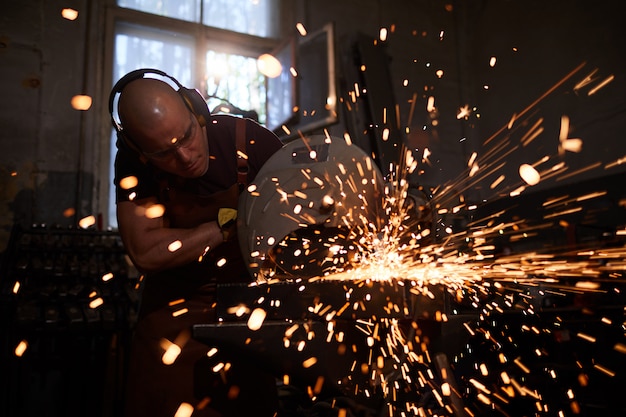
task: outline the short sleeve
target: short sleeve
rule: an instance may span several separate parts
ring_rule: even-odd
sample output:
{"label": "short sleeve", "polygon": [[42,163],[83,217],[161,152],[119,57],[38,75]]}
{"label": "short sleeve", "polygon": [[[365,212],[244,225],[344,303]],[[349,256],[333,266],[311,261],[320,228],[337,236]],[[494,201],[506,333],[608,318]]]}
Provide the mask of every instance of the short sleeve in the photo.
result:
{"label": "short sleeve", "polygon": [[115,174],[114,183],[116,190],[116,203],[157,196],[158,194],[158,186],[151,166],[145,163],[141,162],[136,153],[126,149],[120,148],[117,153],[115,161]]}

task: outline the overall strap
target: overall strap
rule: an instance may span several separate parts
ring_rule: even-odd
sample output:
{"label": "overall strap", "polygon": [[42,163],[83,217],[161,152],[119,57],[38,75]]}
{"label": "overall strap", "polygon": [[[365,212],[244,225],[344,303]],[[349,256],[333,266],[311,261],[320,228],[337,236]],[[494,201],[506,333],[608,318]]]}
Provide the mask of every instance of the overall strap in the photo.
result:
{"label": "overall strap", "polygon": [[243,118],[237,118],[235,130],[237,154],[237,180],[241,187],[242,187],[248,184],[248,158],[247,154],[246,125],[246,120]]}

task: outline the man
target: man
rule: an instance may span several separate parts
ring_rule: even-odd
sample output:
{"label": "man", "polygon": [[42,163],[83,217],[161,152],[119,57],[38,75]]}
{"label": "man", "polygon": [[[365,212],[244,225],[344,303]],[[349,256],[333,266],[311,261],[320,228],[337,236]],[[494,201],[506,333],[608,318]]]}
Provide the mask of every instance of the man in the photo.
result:
{"label": "man", "polygon": [[185,410],[193,410],[193,416],[273,415],[275,411],[275,384],[273,378],[240,358],[233,358],[217,345],[217,355],[207,356],[213,346],[204,345],[191,338],[190,329],[193,324],[210,322],[215,319],[213,310],[215,285],[219,282],[245,282],[251,279],[242,258],[233,225],[236,215],[238,197],[246,182],[252,181],[264,162],[283,145],[275,135],[255,122],[226,115],[210,115],[204,101],[197,91],[184,88],[175,80],[178,91],[162,80],[143,76],[152,72],[170,77],[157,70],[138,70],[121,79],[111,92],[110,111],[117,96],[119,121],[112,119],[119,135],[115,169],[116,202],[119,231],[127,251],[137,268],[145,274],[139,318],[132,345],[129,369],[126,416],[164,416],[185,415]]}

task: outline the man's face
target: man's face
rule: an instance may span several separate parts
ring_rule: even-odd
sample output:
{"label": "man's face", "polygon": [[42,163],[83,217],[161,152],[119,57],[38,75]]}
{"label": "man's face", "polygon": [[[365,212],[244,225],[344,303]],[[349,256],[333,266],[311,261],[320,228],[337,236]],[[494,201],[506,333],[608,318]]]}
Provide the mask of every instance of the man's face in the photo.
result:
{"label": "man's face", "polygon": [[200,124],[197,119],[185,106],[181,109],[173,109],[158,122],[158,126],[153,126],[150,132],[146,132],[137,139],[138,144],[143,152],[144,156],[155,166],[165,171],[184,178],[196,178],[202,176],[207,171],[209,163],[209,152],[205,129]]}

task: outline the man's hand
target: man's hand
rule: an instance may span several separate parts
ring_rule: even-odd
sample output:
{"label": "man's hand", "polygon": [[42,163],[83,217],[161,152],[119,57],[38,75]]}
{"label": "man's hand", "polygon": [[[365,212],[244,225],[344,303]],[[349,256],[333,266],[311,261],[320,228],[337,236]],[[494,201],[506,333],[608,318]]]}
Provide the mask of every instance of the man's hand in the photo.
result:
{"label": "man's hand", "polygon": [[224,241],[229,241],[235,234],[237,214],[237,210],[229,208],[220,208],[218,212],[218,224],[221,230],[223,235]]}

